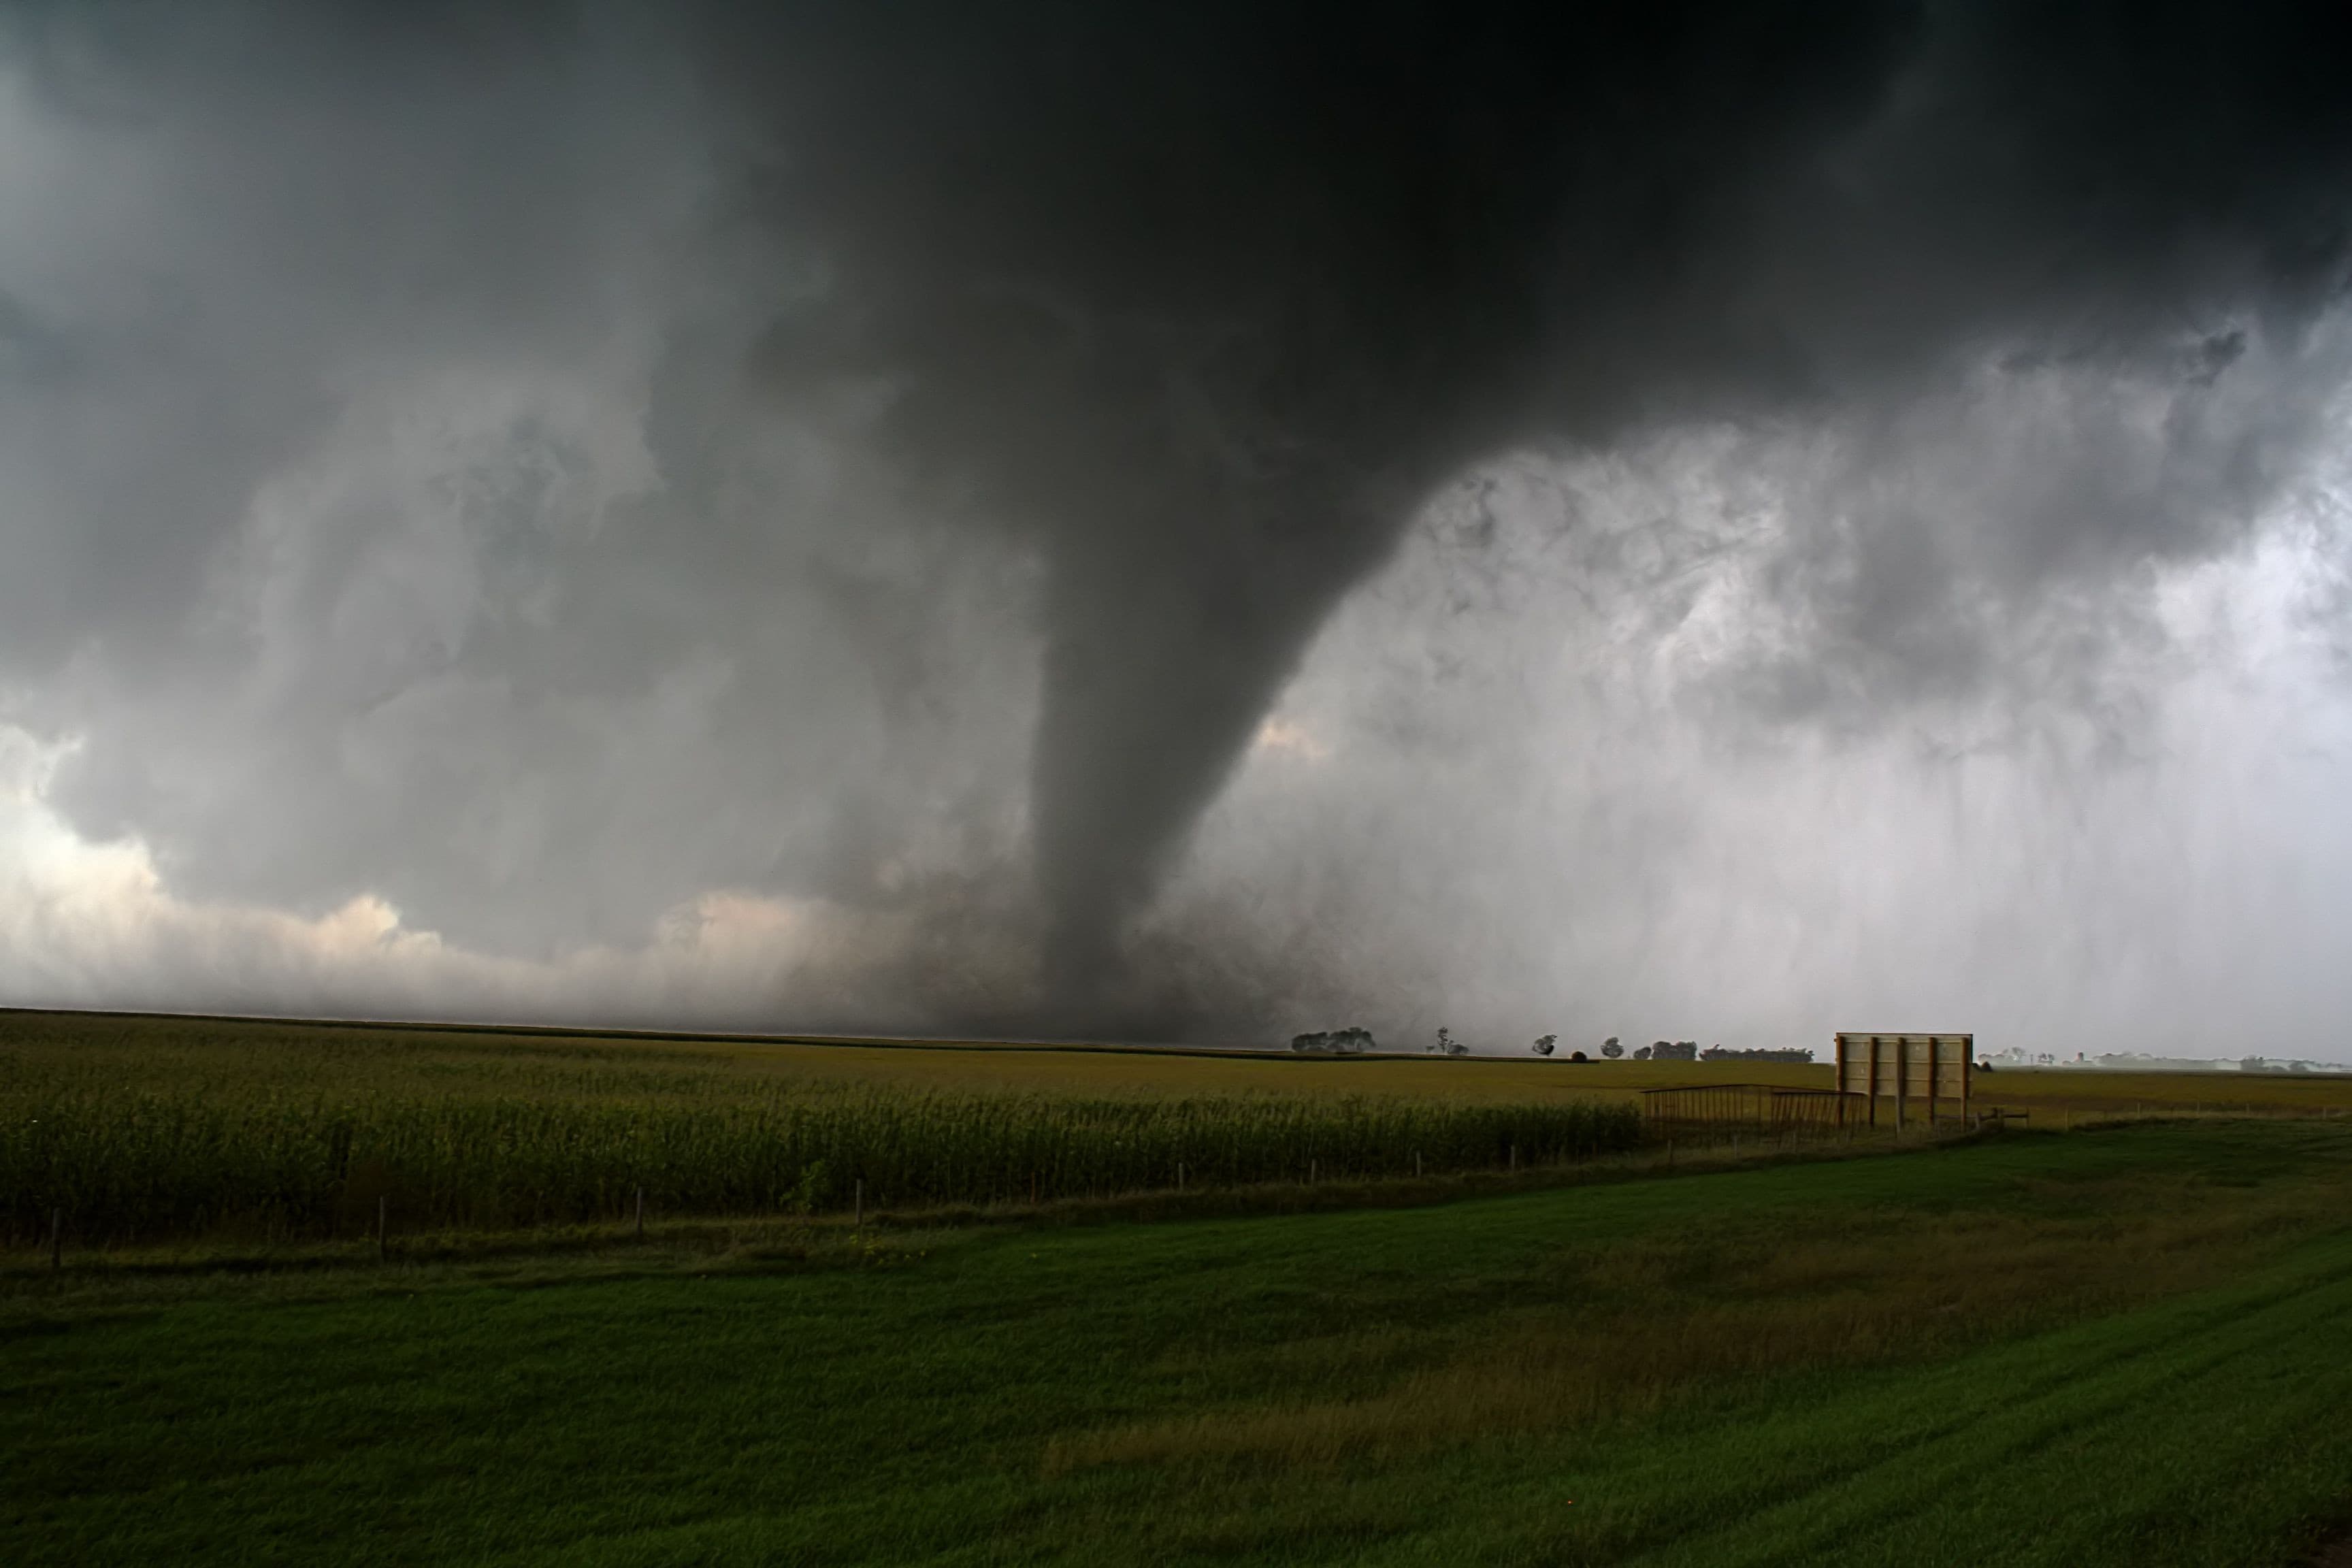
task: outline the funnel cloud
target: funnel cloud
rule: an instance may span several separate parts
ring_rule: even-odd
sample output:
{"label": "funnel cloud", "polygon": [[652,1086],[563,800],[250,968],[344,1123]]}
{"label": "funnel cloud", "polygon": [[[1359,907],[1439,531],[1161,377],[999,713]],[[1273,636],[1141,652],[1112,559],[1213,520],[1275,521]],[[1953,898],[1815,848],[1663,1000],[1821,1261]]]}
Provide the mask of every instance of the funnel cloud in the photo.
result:
{"label": "funnel cloud", "polygon": [[[2121,1042],[2168,1010],[2133,991],[2187,945],[2251,988],[2253,959],[2196,946],[2202,913],[2255,893],[2272,852],[2311,885],[2266,906],[2299,932],[2352,893],[2319,818],[2265,850],[2182,817],[2221,797],[2250,819],[2327,793],[2299,770],[2336,745],[2352,203],[2351,20],[2318,4],[1302,5],[276,5],[13,7],[0,32],[0,701],[26,901],[0,980],[16,997],[1266,1040],[1361,1019],[1386,1041],[1453,1021],[1489,1032],[1802,1034],[1860,994]],[[2284,773],[2245,775],[2195,742],[2272,700],[2304,718]],[[2278,1027],[2337,1021],[2343,999],[2291,962]],[[2079,962],[2026,974],[2053,920]],[[1885,881],[1809,880],[1856,856]]]}

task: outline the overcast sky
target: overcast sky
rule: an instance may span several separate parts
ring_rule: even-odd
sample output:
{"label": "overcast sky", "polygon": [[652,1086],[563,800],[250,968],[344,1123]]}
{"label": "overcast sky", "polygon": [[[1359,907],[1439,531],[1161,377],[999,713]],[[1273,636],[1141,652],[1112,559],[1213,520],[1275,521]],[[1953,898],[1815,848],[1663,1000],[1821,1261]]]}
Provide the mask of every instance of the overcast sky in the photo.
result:
{"label": "overcast sky", "polygon": [[1357,7],[1028,5],[16,5],[0,11],[0,1003],[1271,1042],[1352,1023],[1414,1049],[1444,1025],[1481,1049],[1521,1052],[1536,1035],[1822,1047],[1834,1029],[1974,1029],[1984,1048],[2352,1059],[2352,174],[2347,22],[2333,5],[2041,4]]}

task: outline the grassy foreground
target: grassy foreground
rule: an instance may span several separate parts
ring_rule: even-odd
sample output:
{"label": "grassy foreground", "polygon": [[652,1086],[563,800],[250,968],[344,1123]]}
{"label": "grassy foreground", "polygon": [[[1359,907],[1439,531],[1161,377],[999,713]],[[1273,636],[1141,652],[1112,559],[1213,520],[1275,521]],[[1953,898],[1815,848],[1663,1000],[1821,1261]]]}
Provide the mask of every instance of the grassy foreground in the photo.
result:
{"label": "grassy foreground", "polygon": [[15,1563],[1074,1563],[2286,1564],[2345,1518],[2352,1489],[2352,1129],[2320,1123],[2184,1123],[1999,1139],[1885,1158],[1756,1167],[1400,1209],[1136,1226],[832,1235],[787,1259],[687,1237],[506,1268],[503,1284],[441,1265],[184,1279],[165,1305],[104,1281],[12,1273],[0,1289],[0,1559]]}

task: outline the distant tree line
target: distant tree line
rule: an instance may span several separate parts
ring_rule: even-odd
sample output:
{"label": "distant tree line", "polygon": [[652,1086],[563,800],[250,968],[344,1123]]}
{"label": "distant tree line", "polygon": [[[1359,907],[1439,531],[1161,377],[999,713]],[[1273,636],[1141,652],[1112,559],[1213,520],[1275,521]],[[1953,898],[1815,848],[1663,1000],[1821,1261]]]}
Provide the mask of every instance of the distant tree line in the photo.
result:
{"label": "distant tree line", "polygon": [[1351,1026],[1333,1031],[1299,1034],[1292,1038],[1289,1047],[1297,1054],[1343,1055],[1361,1054],[1375,1047],[1375,1040],[1369,1030]]}
{"label": "distant tree line", "polygon": [[[1632,1051],[1630,1059],[1648,1061],[1743,1060],[1811,1064],[1816,1058],[1811,1048],[1730,1048],[1718,1044],[1702,1050],[1695,1041],[1659,1040]],[[1376,1047],[1370,1031],[1353,1027],[1335,1031],[1297,1035],[1291,1041],[1291,1050],[1300,1054],[1339,1055],[1358,1054]],[[1454,1058],[1469,1056],[1469,1047],[1446,1028],[1440,1028],[1427,1052]],[[1559,1041],[1556,1033],[1538,1037],[1528,1047],[1535,1056],[1554,1058]],[[1612,1036],[1598,1047],[1600,1057],[1615,1061],[1628,1055],[1619,1037]],[[1591,1059],[1583,1050],[1568,1052],[1566,1060],[1583,1063]]]}

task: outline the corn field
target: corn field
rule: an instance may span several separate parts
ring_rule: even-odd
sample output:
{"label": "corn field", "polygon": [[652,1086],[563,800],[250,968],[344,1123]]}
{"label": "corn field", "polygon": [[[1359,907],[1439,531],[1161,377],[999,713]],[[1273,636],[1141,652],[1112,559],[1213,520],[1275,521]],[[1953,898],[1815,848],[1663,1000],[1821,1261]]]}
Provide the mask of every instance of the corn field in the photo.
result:
{"label": "corn field", "polygon": [[86,1080],[0,1099],[0,1226],[11,1245],[40,1240],[59,1211],[79,1244],[98,1246],[230,1233],[299,1239],[365,1234],[383,1204],[400,1229],[502,1228],[618,1219],[632,1212],[639,1190],[658,1215],[735,1215],[845,1210],[858,1193],[868,1208],[1046,1201],[1190,1186],[1376,1178],[1570,1162],[1633,1147],[1643,1131],[1633,1107],[1580,1101],[1522,1105],[1361,1099],[1239,1097],[1137,1100],[879,1091],[812,1098],[782,1091],[727,1100],[363,1097],[334,1102],[285,1093],[228,1098],[95,1087]]}

